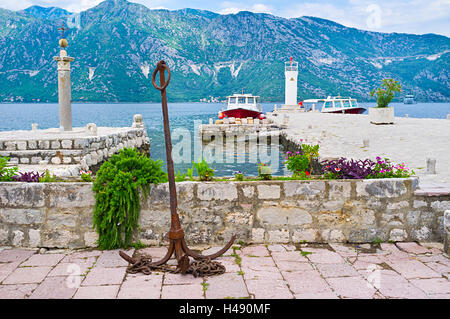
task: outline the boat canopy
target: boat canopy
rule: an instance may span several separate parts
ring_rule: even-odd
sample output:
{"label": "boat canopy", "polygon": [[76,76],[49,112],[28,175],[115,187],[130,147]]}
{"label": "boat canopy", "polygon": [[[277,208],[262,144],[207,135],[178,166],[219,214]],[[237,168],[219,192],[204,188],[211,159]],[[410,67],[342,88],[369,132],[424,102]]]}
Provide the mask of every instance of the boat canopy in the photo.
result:
{"label": "boat canopy", "polygon": [[242,108],[259,110],[260,98],[259,96],[254,96],[251,94],[235,94],[231,96],[227,96],[227,105],[228,109]]}

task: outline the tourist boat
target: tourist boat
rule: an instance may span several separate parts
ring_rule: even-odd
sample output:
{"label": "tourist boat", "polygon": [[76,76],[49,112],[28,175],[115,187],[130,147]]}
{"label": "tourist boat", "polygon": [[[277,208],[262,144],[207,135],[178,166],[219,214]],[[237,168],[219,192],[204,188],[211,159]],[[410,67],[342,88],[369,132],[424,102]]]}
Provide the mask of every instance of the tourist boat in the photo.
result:
{"label": "tourist boat", "polygon": [[410,94],[406,94],[403,100],[404,105],[405,104],[415,104],[414,95]]}
{"label": "tourist boat", "polygon": [[227,104],[226,109],[222,109],[217,116],[221,119],[225,117],[232,118],[245,118],[249,117],[263,119],[264,115],[262,112],[262,108],[260,102],[260,96],[254,96],[251,94],[243,94],[236,94],[227,97]]}
{"label": "tourist boat", "polygon": [[348,98],[344,98],[340,96],[334,97],[329,96],[325,99],[311,99],[303,100],[303,103],[313,103],[313,110],[315,110],[315,104],[323,102],[322,106],[321,113],[339,113],[356,114],[360,114],[364,112],[365,108],[359,106],[357,100],[353,98],[349,97]]}

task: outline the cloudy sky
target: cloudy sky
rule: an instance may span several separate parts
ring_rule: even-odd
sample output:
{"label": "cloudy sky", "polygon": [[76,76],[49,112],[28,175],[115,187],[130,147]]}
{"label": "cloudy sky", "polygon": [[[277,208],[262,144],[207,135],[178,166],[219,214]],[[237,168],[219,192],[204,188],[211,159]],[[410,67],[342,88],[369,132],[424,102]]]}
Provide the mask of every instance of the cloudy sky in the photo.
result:
{"label": "cloudy sky", "polygon": [[[234,0],[229,1],[205,0],[131,0],[134,2],[143,4],[150,8],[181,9],[186,7],[209,10],[223,14],[236,13],[243,10],[268,13],[278,16],[289,18],[303,16],[314,16],[329,19],[350,27],[355,27],[360,29],[384,32],[402,32],[419,34],[434,33],[450,36],[450,0],[302,0],[248,0],[244,1]],[[0,7],[13,10],[20,10],[32,5],[51,6],[61,7],[72,12],[82,11],[99,4],[103,0],[0,0]]]}

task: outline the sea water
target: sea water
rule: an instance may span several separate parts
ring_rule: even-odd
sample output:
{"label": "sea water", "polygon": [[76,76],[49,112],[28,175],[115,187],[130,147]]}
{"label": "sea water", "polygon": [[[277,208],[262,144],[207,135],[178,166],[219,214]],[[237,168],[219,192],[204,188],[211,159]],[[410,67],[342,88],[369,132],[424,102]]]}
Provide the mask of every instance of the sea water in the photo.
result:
{"label": "sea water", "polygon": [[[131,126],[134,114],[142,114],[151,143],[151,158],[166,160],[161,104],[157,103],[83,103],[72,103],[73,127],[82,127],[89,123],[94,123],[98,126],[123,127]],[[223,104],[217,103],[170,103],[168,106],[169,110],[170,126],[173,136],[177,136],[173,132],[189,131],[191,139],[191,148],[190,161],[175,161],[175,170],[184,173],[187,169],[192,167],[192,161],[198,161],[200,158],[194,158],[194,145],[199,142],[199,137],[196,133],[196,126],[201,123],[208,124],[210,118],[217,119],[218,111],[222,109]],[[38,123],[39,129],[44,129],[54,127],[59,127],[59,117],[58,104],[0,104],[0,131],[21,130],[31,130],[31,123]],[[247,143],[246,157],[242,159],[242,154],[235,154],[232,161],[214,161],[210,164],[215,170],[216,176],[231,176],[237,171],[241,171],[246,175],[257,175],[257,162],[262,162],[268,156],[273,159],[271,165],[274,169],[274,175],[284,175],[286,171],[283,164],[284,155],[279,146],[275,149],[263,142],[256,143],[258,154],[251,154],[256,148],[248,148],[249,144]],[[395,116],[405,116],[405,114],[412,118],[438,118],[445,119],[450,112],[450,103],[420,103],[409,105],[405,105],[401,103],[391,103],[395,108]],[[275,104],[279,105],[283,103],[262,103],[263,112],[272,111]],[[174,146],[181,142],[181,138],[171,140]],[[373,103],[358,103],[364,107],[373,106]],[[266,154],[265,158],[259,158],[259,154]]]}

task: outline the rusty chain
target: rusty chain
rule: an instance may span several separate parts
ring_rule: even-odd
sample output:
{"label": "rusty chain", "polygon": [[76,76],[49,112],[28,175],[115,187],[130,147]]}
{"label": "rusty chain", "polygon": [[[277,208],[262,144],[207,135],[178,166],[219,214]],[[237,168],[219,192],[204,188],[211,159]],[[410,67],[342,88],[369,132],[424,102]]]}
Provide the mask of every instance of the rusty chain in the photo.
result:
{"label": "rusty chain", "polygon": [[[165,264],[158,266],[151,265],[152,259],[150,256],[144,255],[139,255],[135,260],[137,261],[133,264],[130,264],[127,268],[127,273],[134,274],[141,272],[144,274],[148,275],[155,271],[174,273],[181,273],[181,269],[175,266]],[[203,258],[205,259],[195,260],[190,263],[189,267],[186,273],[191,274],[195,277],[205,277],[209,276],[218,275],[225,273],[226,269],[222,264],[216,261],[213,261],[208,258]]]}

